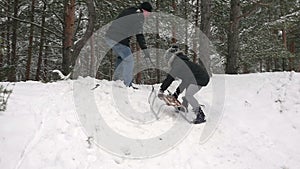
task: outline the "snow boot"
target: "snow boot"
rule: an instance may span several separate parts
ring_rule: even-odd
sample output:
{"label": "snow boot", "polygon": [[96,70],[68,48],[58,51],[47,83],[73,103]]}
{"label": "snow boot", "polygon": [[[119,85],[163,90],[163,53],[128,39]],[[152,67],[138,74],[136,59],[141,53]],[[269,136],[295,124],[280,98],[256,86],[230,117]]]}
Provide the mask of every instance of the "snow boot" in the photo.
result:
{"label": "snow boot", "polygon": [[196,119],[192,122],[195,124],[198,124],[206,122],[205,117],[205,115],[202,110],[200,106],[199,108],[197,108],[196,112],[195,110],[196,115]]}
{"label": "snow boot", "polygon": [[130,84],[129,88],[130,87],[134,89],[134,90],[138,90],[139,88],[132,85],[134,84]]}

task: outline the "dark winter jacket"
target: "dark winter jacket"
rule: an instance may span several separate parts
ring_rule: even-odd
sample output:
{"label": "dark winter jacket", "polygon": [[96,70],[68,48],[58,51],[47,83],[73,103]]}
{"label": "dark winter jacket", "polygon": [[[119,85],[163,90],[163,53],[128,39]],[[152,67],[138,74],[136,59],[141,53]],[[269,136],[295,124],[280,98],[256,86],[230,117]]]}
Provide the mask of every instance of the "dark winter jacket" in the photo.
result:
{"label": "dark winter jacket", "polygon": [[129,47],[130,41],[130,37],[135,35],[141,49],[145,49],[147,48],[143,32],[144,17],[142,9],[141,9],[134,7],[130,7],[130,8],[123,10],[118,16],[112,23],[112,24],[108,29],[107,34],[106,32],[106,37]]}
{"label": "dark winter jacket", "polygon": [[182,52],[178,52],[170,59],[171,61],[171,69],[168,74],[166,79],[163,82],[161,86],[161,90],[165,91],[171,84],[175,79],[176,78],[178,78],[182,80],[180,87],[179,85],[180,90],[178,94],[180,93],[190,85],[188,84],[195,84],[201,86],[205,86],[208,84],[210,77],[206,69],[203,64],[198,64],[191,62],[187,56]]}

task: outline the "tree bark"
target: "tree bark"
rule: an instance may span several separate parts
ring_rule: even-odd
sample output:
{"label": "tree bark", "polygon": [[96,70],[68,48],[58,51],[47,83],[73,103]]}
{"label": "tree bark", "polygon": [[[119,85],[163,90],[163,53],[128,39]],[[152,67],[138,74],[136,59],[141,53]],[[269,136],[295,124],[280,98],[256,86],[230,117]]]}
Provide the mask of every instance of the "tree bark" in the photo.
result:
{"label": "tree bark", "polygon": [[45,37],[45,32],[44,28],[45,24],[45,19],[46,17],[45,12],[47,7],[45,2],[44,1],[43,13],[41,27],[42,25],[40,37],[39,54],[38,58],[37,69],[35,79],[37,81],[41,80],[40,79],[40,74],[42,62],[43,56],[44,43]]}
{"label": "tree bark", "polygon": [[[201,53],[200,58],[199,58],[206,68],[210,76],[212,76],[212,73],[210,69],[210,44],[209,39],[211,32],[211,20],[210,22],[211,14],[211,0],[201,0],[201,17],[200,30],[201,30],[203,34],[200,33],[200,55]],[[204,34],[205,36],[202,35]]]}
{"label": "tree bark", "polygon": [[211,21],[211,0],[201,0],[201,21],[200,28],[203,33],[209,38],[210,38],[211,30],[210,19]]}
{"label": "tree bark", "polygon": [[[287,36],[286,29],[282,29],[282,37],[284,48],[287,49]],[[286,61],[287,59],[286,58],[282,58],[282,70],[285,71],[286,71],[287,67],[286,69]]]}
{"label": "tree bark", "polygon": [[225,73],[230,74],[237,74],[238,72],[238,66],[237,66],[239,51],[239,25],[240,5],[240,0],[231,0],[230,5],[231,3],[230,20],[230,24],[228,32],[228,54],[227,58],[226,67]]}
{"label": "tree bark", "polygon": [[184,0],[184,10],[185,28],[184,26],[185,32],[184,31],[185,35],[184,37],[185,37],[184,41],[185,40],[184,42],[185,46],[184,51],[187,55],[188,51],[189,36],[188,32],[189,34],[189,22],[188,18],[189,20],[187,4],[189,3],[188,0]]}
{"label": "tree bark", "polygon": [[76,59],[77,59],[79,55],[81,50],[84,46],[93,33],[94,29],[95,22],[96,18],[96,13],[94,4],[93,0],[86,0],[85,2],[87,6],[88,10],[88,23],[87,28],[82,38],[75,43],[74,48],[74,52],[73,54],[71,67],[73,67],[75,65]]}
{"label": "tree bark", "polygon": [[5,44],[4,40],[1,39],[5,39],[5,33],[3,33],[5,32],[1,33],[0,46],[0,81],[3,81],[4,78],[4,74],[2,70],[4,63],[4,51],[3,49],[5,48]]}
{"label": "tree bark", "polygon": [[[9,71],[8,80],[11,82],[15,82],[16,80],[16,71],[18,64],[17,47],[17,36],[18,22],[17,20],[13,20],[12,25],[12,29],[13,29],[12,33],[11,56],[11,67]],[[18,15],[18,10],[19,2],[20,1],[16,0],[14,2],[14,13],[13,15],[16,19]]]}
{"label": "tree bark", "polygon": [[109,75],[110,79],[108,80],[113,80],[114,66],[114,56],[112,52],[112,49],[110,49],[108,53],[110,61],[110,68],[109,73],[110,77]]}
{"label": "tree bark", "polygon": [[[11,26],[12,25],[8,24],[6,26],[6,48],[7,46],[6,59],[7,65],[9,65],[10,67],[11,63],[11,51],[10,38]],[[6,10],[7,22],[9,23],[11,22],[11,18],[7,16],[11,15],[10,14],[11,9],[10,4],[11,1],[9,0],[7,0],[7,12]],[[7,79],[9,75],[9,72],[7,72]]]}
{"label": "tree bark", "polygon": [[[48,72],[48,59],[49,55],[48,57],[49,51],[49,46],[47,45],[45,46],[45,50],[43,62],[43,72],[42,76],[44,81],[49,81]],[[47,42],[45,38],[45,44],[47,44]]]}
{"label": "tree bark", "polygon": [[63,53],[62,72],[66,75],[70,73],[71,71],[72,59],[73,41],[74,32],[75,16],[75,0],[65,0],[64,5],[64,26]]}
{"label": "tree bark", "polygon": [[[289,67],[290,71],[295,70],[294,62],[294,58],[292,57],[290,57],[289,60]],[[295,51],[296,47],[295,49],[295,43],[293,40],[290,44],[290,52],[293,54],[295,54],[296,49]]]}
{"label": "tree bark", "polygon": [[91,36],[90,41],[90,47],[91,51],[90,60],[90,69],[89,71],[90,77],[96,77],[95,66],[95,53],[94,44],[95,46],[94,42],[94,38],[95,37]]}
{"label": "tree bark", "polygon": [[[30,30],[28,50],[28,54],[26,67],[25,80],[29,80],[30,78],[31,63],[32,59],[32,55],[33,41],[34,25],[32,24],[31,23]],[[35,0],[32,0],[31,3],[31,7],[30,20],[33,24],[34,20],[35,6]]]}
{"label": "tree bark", "polygon": [[[158,32],[159,32],[159,28],[160,26],[159,22],[159,18],[156,18],[156,33],[157,33],[155,37],[156,39],[155,45],[156,49],[156,62],[157,68],[155,70],[156,77],[156,81],[154,82],[151,81],[150,83],[152,84],[155,83],[160,83],[161,79],[161,66],[160,61],[161,63],[161,57],[159,53],[160,45],[160,36]],[[159,3],[162,2],[157,0],[156,3],[156,10],[159,11],[160,9],[161,4]]]}
{"label": "tree bark", "polygon": [[[198,32],[199,22],[200,6],[200,0],[196,0],[196,6],[195,21],[195,28],[196,26],[195,32],[196,36],[199,36],[199,30]],[[193,40],[193,49],[194,53],[193,58],[193,62],[196,63],[197,61],[197,55],[198,49],[197,42],[196,42],[198,38],[194,37]]]}
{"label": "tree bark", "polygon": [[[173,21],[172,30],[172,36],[171,43],[177,43],[177,39],[175,38],[177,38],[176,35],[176,23],[173,23],[177,21]],[[177,5],[176,0],[173,0],[172,3],[173,13],[175,16],[177,9]]]}

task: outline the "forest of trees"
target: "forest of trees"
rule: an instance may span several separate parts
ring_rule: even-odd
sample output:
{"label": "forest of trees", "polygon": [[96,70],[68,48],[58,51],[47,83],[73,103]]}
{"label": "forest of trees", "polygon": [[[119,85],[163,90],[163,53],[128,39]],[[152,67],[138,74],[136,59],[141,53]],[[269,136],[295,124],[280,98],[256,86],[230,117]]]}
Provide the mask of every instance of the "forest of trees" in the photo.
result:
{"label": "forest of trees", "polygon": [[[45,82],[53,80],[52,70],[59,69],[66,75],[70,73],[81,50],[86,43],[94,43],[92,36],[95,31],[113,20],[122,9],[131,6],[137,6],[143,1],[132,0],[31,0],[5,0],[0,2],[0,81],[10,81],[37,80]],[[227,74],[281,71],[300,71],[300,0],[178,0],[151,0],[156,12],[169,13],[185,19],[199,28],[210,40],[216,48],[220,63]],[[111,80],[113,72],[114,58],[113,54],[108,52],[107,57],[98,69],[97,78]],[[149,46],[169,45],[159,41],[159,35],[145,35]],[[161,72],[156,70],[146,71],[156,82],[160,82]],[[137,77],[137,83],[142,82],[140,73]],[[91,56],[89,64],[94,64]]]}

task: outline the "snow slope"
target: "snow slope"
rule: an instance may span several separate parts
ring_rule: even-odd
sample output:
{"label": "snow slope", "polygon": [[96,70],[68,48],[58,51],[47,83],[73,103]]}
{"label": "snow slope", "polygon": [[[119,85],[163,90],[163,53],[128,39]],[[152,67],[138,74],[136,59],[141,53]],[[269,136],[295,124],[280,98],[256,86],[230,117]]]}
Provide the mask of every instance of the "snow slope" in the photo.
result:
{"label": "snow slope", "polygon": [[[208,119],[207,123],[199,125],[190,125],[177,118],[170,108],[165,109],[159,120],[155,120],[148,104],[147,99],[152,87],[140,85],[138,90],[129,89],[124,87],[121,82],[100,81],[89,78],[81,78],[75,81],[69,80],[45,84],[38,82],[20,82],[15,84],[5,112],[0,112],[0,169],[9,169],[105,169],[141,169],[171,168],[178,169],[206,168],[219,169],[229,168],[234,169],[300,169],[300,74],[293,72],[285,72],[281,73],[270,73],[243,75],[215,75],[208,87],[202,89],[196,96],[205,107],[203,107]],[[101,145],[101,138],[111,134],[104,131],[102,125],[98,128],[92,125],[93,120],[107,124],[108,128],[122,136],[106,145]],[[127,145],[125,140],[137,140],[140,144],[134,149],[132,144]],[[164,136],[171,131],[175,128],[176,130],[171,137]],[[169,138],[177,138],[181,136],[177,143]],[[96,83],[100,85],[95,90],[91,90]],[[99,114],[90,115],[96,108]],[[118,144],[127,146],[119,148]],[[175,90],[175,83],[171,89]],[[133,156],[135,153],[142,156]],[[155,84],[156,89],[160,86]],[[139,152],[133,150],[144,150]],[[84,109],[86,114],[82,113]]]}

